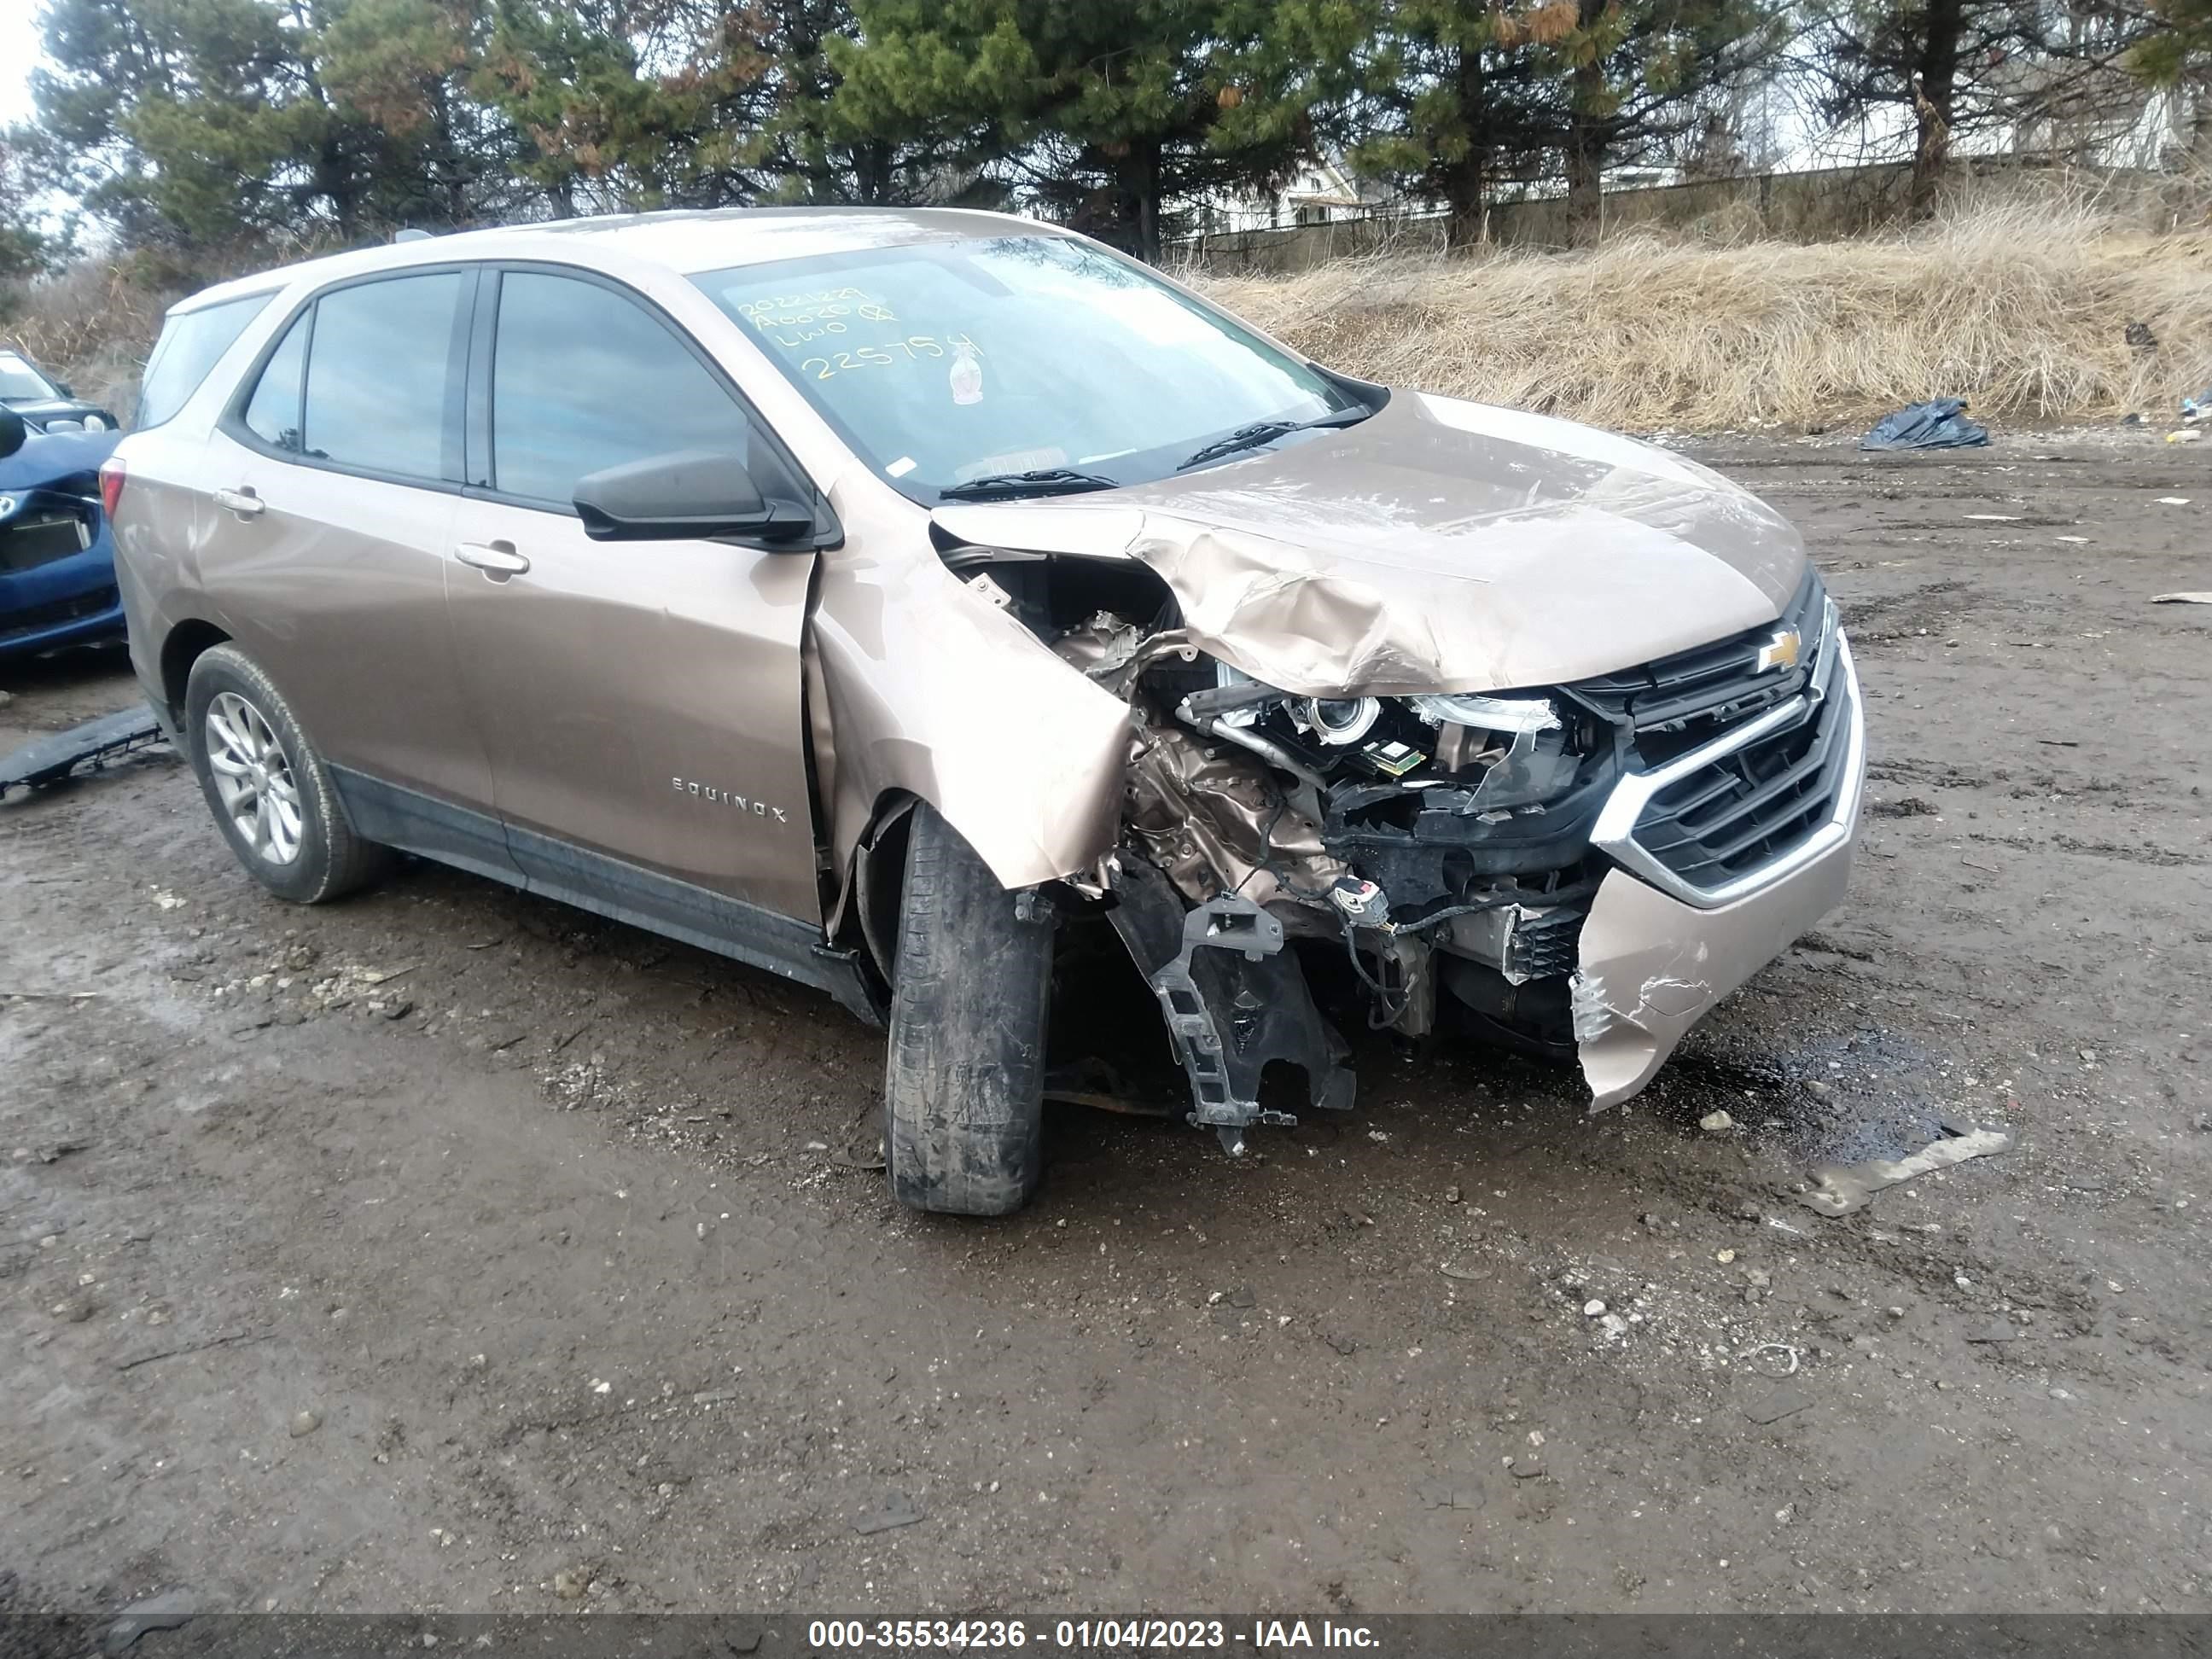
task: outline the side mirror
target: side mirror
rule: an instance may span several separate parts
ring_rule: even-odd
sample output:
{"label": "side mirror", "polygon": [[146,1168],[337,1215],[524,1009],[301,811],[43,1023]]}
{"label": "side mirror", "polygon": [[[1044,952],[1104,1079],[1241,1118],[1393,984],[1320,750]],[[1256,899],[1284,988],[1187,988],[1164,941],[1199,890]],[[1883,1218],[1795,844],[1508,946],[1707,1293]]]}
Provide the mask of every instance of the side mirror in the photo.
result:
{"label": "side mirror", "polygon": [[733,454],[689,450],[607,468],[579,480],[573,501],[589,538],[605,541],[680,539],[737,537],[780,544],[801,542],[815,529],[812,515],[794,504],[767,501],[741,459]]}
{"label": "side mirror", "polygon": [[52,382],[60,397],[66,399],[73,399],[76,396],[72,386],[68,382],[57,380]]}
{"label": "side mirror", "polygon": [[12,455],[23,447],[27,434],[26,424],[19,415],[0,404],[0,459]]}

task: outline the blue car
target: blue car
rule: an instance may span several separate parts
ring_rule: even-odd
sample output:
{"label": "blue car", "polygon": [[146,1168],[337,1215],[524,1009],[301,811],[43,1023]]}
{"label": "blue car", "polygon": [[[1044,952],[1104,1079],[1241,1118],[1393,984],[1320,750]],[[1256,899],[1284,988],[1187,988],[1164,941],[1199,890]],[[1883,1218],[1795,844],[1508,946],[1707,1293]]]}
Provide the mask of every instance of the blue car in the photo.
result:
{"label": "blue car", "polygon": [[119,441],[118,432],[26,430],[9,411],[0,416],[0,660],[124,635],[125,628],[98,470]]}

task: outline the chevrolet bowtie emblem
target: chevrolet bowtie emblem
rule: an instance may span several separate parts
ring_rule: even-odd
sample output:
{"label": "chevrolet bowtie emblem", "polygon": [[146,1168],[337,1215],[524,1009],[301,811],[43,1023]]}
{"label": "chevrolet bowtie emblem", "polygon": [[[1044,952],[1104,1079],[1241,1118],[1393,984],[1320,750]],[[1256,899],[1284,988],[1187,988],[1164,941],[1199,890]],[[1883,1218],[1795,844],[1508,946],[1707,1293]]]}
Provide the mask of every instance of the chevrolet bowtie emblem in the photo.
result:
{"label": "chevrolet bowtie emblem", "polygon": [[1801,636],[1795,629],[1784,629],[1777,631],[1769,641],[1759,649],[1757,660],[1758,672],[1795,666],[1800,659]]}

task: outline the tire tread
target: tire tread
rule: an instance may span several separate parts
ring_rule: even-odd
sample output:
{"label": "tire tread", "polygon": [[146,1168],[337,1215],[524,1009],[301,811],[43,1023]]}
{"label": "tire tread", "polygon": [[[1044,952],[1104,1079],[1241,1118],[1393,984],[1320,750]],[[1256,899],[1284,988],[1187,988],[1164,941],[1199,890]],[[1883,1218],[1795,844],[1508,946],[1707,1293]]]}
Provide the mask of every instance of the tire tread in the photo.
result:
{"label": "tire tread", "polygon": [[895,972],[885,1086],[887,1163],[894,1193],[905,1204],[927,1211],[975,1215],[1010,1214],[1029,1200],[1042,1172],[1042,1092],[1054,929],[1047,902],[1005,889],[965,841],[927,804],[914,809]]}

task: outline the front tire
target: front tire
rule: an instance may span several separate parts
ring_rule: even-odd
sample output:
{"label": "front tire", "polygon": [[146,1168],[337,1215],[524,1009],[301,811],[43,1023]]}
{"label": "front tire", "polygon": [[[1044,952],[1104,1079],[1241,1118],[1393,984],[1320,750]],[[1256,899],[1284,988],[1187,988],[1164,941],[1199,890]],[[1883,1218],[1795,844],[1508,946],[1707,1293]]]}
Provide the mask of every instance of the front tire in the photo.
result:
{"label": "front tire", "polygon": [[923,1211],[981,1216],[1011,1214],[1029,1200],[1042,1173],[1042,1092],[1055,921],[1048,899],[1033,890],[1010,891],[933,807],[922,803],[911,814],[886,1072],[886,1159],[891,1189],[902,1203]]}
{"label": "front tire", "polygon": [[288,702],[258,664],[232,645],[210,647],[194,660],[187,682],[184,729],[189,757],[215,820],[240,864],[270,892],[292,902],[313,904],[341,896],[374,878],[389,862],[389,850],[353,834],[321,759],[305,737]]}

